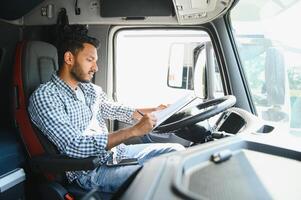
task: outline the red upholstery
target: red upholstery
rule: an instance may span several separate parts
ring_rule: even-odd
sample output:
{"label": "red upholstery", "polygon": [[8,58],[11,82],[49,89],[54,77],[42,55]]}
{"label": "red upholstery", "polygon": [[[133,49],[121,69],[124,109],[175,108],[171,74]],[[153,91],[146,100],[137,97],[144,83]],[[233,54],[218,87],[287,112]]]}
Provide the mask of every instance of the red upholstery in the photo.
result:
{"label": "red upholstery", "polygon": [[18,128],[22,138],[24,142],[28,153],[30,157],[43,154],[45,152],[36,134],[35,133],[30,121],[27,109],[27,103],[28,97],[25,96],[24,92],[22,77],[22,66],[23,52],[27,43],[24,41],[19,43],[18,44],[16,50],[15,63],[13,71],[13,75],[14,99],[14,108],[15,122]]}

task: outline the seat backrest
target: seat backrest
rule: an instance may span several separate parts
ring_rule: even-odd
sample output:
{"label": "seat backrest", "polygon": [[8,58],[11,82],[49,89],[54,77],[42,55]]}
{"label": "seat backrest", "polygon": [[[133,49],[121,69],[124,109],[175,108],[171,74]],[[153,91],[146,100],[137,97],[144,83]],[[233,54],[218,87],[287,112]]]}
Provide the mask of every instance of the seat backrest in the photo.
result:
{"label": "seat backrest", "polygon": [[[48,81],[53,73],[58,70],[58,64],[57,51],[56,47],[46,42],[34,41],[23,41],[18,44],[16,50],[15,64],[13,69],[14,103],[14,107],[15,121],[30,158],[44,154],[58,154],[58,151],[55,145],[45,136],[41,132],[31,121],[27,110],[29,97],[32,93],[39,85]],[[71,194],[76,197],[82,197],[87,191],[74,184],[67,184],[67,180],[64,173],[44,173],[45,177],[50,183],[45,184],[45,190],[40,190],[42,192],[59,195],[60,199],[71,199],[69,195]],[[51,181],[56,181],[64,185],[69,193],[65,193],[66,191],[61,186],[57,186],[57,183]]]}
{"label": "seat backrest", "polygon": [[40,84],[45,83],[50,80],[51,76],[58,68],[58,63],[57,51],[56,47],[48,43],[39,41],[31,41],[26,43],[26,47],[22,58],[23,64],[23,78],[25,97],[28,98],[31,94]]}
{"label": "seat backrest", "polygon": [[27,113],[28,100],[33,91],[41,84],[47,82],[50,78],[53,72],[54,72],[58,69],[57,56],[57,51],[56,47],[48,43],[39,41],[23,41],[18,44],[16,50],[15,62],[13,76],[14,98],[14,107],[15,123],[18,128],[26,147],[28,153],[30,157],[43,154],[43,153],[47,152],[44,147],[48,145],[48,147],[52,148],[48,141],[43,142],[43,138],[42,134],[37,134],[38,129],[33,126],[29,118],[28,111]]}

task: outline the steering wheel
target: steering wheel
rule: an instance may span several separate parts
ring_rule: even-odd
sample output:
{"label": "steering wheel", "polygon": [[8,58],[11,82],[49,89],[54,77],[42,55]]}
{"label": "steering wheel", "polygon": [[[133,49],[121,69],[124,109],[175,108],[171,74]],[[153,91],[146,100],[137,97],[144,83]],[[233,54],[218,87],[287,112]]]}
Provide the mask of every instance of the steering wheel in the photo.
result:
{"label": "steering wheel", "polygon": [[[236,102],[236,100],[235,96],[231,95],[227,95],[227,96],[206,101],[196,105],[196,108],[200,111],[202,111],[194,115],[190,113],[191,115],[185,117],[181,117],[181,119],[176,119],[172,121],[168,120],[164,123],[157,127],[155,130],[161,132],[168,132],[172,131],[191,125],[195,124],[198,122],[208,119],[213,116],[218,114],[233,106]],[[195,101],[193,101],[186,106],[188,108],[190,104]]]}

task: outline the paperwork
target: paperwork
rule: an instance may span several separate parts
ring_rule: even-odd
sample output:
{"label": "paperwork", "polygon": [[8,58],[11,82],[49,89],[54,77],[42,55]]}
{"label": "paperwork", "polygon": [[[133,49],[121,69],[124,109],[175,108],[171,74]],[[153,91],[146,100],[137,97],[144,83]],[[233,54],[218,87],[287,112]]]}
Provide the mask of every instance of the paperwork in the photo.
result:
{"label": "paperwork", "polygon": [[157,122],[153,129],[154,129],[164,122],[166,120],[175,113],[181,109],[189,103],[195,99],[195,96],[190,94],[179,99],[174,103],[170,105],[166,108],[162,110],[152,112],[153,115],[157,118]]}

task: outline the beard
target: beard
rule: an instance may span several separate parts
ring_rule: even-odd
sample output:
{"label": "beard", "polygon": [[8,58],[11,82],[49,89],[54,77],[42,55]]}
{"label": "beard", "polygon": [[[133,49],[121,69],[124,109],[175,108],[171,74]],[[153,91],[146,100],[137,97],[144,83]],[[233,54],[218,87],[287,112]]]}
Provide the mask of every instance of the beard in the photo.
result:
{"label": "beard", "polygon": [[[91,82],[91,78],[85,78],[85,76],[87,76],[82,69],[81,65],[76,61],[75,62],[75,63],[71,71],[71,73],[74,79],[79,82],[83,83],[87,83]],[[92,71],[87,72],[90,74],[91,73],[95,73]]]}

